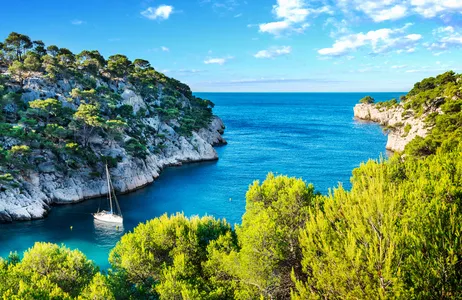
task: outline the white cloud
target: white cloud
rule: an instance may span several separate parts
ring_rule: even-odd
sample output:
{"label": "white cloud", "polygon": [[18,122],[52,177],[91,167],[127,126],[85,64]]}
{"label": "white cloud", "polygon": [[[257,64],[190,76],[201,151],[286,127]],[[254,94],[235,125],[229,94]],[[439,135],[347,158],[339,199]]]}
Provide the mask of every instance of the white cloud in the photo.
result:
{"label": "white cloud", "polygon": [[85,23],[85,22],[81,20],[75,19],[76,20],[72,20],[71,23],[71,24],[76,25],[81,25]]}
{"label": "white cloud", "polygon": [[440,27],[432,31],[435,39],[432,43],[426,43],[425,45],[429,51],[438,50],[434,55],[440,55],[441,50],[447,50],[453,48],[458,48],[462,46],[462,34],[458,31],[456,31],[454,27],[450,26]]}
{"label": "white cloud", "polygon": [[371,53],[376,54],[389,52],[396,49],[398,53],[405,52],[413,52],[417,43],[422,37],[420,34],[409,34],[407,35],[403,32],[411,25],[407,24],[404,27],[395,29],[385,28],[365,33],[350,34],[339,38],[335,42],[330,48],[325,48],[318,50],[319,55],[332,56],[342,56],[365,46],[369,46],[371,49]]}
{"label": "white cloud", "polygon": [[340,9],[346,14],[350,14],[354,11],[358,11],[364,13],[367,17],[371,18],[375,22],[383,22],[383,21],[400,19],[408,14],[408,9],[406,5],[406,1],[398,0],[385,0],[381,1],[373,0],[337,0],[337,3]]}
{"label": "white cloud", "polygon": [[174,9],[173,6],[165,5],[161,5],[156,8],[150,7],[149,7],[145,10],[141,12],[141,16],[142,15],[147,18],[152,20],[161,19],[159,20],[164,20],[168,19],[171,14],[172,14]]}
{"label": "white cloud", "polygon": [[262,50],[257,52],[254,56],[256,58],[273,58],[279,56],[286,55],[291,53],[292,49],[290,46],[283,46],[281,47],[272,47],[266,50]]}
{"label": "white cloud", "polygon": [[407,67],[407,65],[394,65],[390,68],[395,69],[402,69]]}
{"label": "white cloud", "polygon": [[462,1],[458,0],[411,0],[410,2],[415,12],[427,18],[431,18],[442,15],[446,13],[462,13]]}
{"label": "white cloud", "polygon": [[332,38],[349,33],[349,25],[347,20],[346,19],[338,20],[336,18],[330,17],[328,18],[327,18],[323,25],[323,29],[330,26],[331,30],[329,36]]}
{"label": "white cloud", "polygon": [[309,13],[305,6],[304,1],[300,0],[278,0],[277,2],[278,4],[273,6],[273,12],[277,18],[287,20],[288,22],[297,23],[305,21],[305,20]]}
{"label": "white cloud", "polygon": [[280,35],[281,33],[289,28],[291,28],[291,24],[289,22],[285,21],[279,21],[277,22],[273,22],[261,24],[259,25],[260,31],[260,32],[264,32],[276,35]]}
{"label": "white cloud", "polygon": [[323,6],[315,9],[307,7],[307,6],[304,0],[277,0],[277,4],[273,6],[272,12],[278,21],[263,23],[259,25],[260,32],[269,33],[275,35],[281,35],[285,32],[296,32],[301,33],[310,25],[305,21],[309,15],[318,15],[324,13],[332,13],[332,12],[329,6]]}
{"label": "white cloud", "polygon": [[243,16],[243,14],[241,13],[234,15],[234,18],[238,18]]}
{"label": "white cloud", "polygon": [[455,31],[454,28],[455,27],[449,26],[445,27],[441,27],[436,30],[436,32],[441,33],[447,32],[452,33]]}
{"label": "white cloud", "polygon": [[371,16],[375,22],[380,22],[388,20],[394,20],[399,19],[405,16],[406,16],[407,10],[406,6],[401,5],[397,5],[390,8],[385,9],[377,11]]}
{"label": "white cloud", "polygon": [[389,20],[397,20],[409,15],[416,14],[420,15],[426,18],[442,17],[442,18],[452,14],[458,14],[462,13],[462,0],[378,0],[336,0],[337,6],[346,14],[351,14],[352,11],[358,11],[363,13],[375,22],[381,22]]}
{"label": "white cloud", "polygon": [[161,50],[165,52],[169,52],[171,50],[167,47],[163,46],[162,45]]}
{"label": "white cloud", "polygon": [[222,65],[226,63],[226,62],[234,57],[231,56],[226,56],[228,57],[214,58],[208,58],[205,60],[204,61],[205,64],[215,64]]}
{"label": "white cloud", "polygon": [[211,58],[204,61],[205,64],[216,64],[223,65],[226,61],[226,59],[222,58]]}
{"label": "white cloud", "polygon": [[414,41],[420,40],[422,37],[422,35],[418,34],[410,34],[405,37],[408,39]]}
{"label": "white cloud", "polygon": [[178,72],[187,74],[188,73],[193,74],[203,72],[203,70],[195,69],[179,69]]}
{"label": "white cloud", "polygon": [[199,1],[201,5],[211,5],[214,11],[221,13],[228,11],[233,11],[239,6],[242,4],[247,4],[248,3],[244,0],[241,4],[242,1],[234,0],[201,0]]}

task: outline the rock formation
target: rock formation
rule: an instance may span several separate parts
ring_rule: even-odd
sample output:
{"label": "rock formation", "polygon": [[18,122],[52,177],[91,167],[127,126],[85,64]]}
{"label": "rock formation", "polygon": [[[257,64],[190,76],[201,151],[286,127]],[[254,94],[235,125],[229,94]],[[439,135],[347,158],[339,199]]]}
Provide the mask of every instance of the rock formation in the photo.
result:
{"label": "rock formation", "polygon": [[[153,182],[159,175],[162,169],[168,166],[180,165],[184,163],[214,160],[219,159],[213,146],[227,143],[222,136],[225,127],[219,117],[214,116],[209,125],[194,132],[189,136],[180,135],[175,129],[178,124],[176,120],[162,120],[159,115],[147,113],[141,117],[142,123],[154,133],[150,135],[145,134],[145,143],[148,150],[145,158],[136,157],[128,153],[120,143],[109,143],[99,135],[93,136],[90,142],[91,148],[101,155],[115,157],[119,159],[117,166],[110,169],[114,186],[117,191],[123,193],[135,190]],[[0,222],[10,222],[16,220],[28,220],[42,218],[47,214],[52,204],[65,204],[78,202],[86,199],[103,196],[108,192],[104,177],[95,173],[91,165],[74,169],[64,169],[56,164],[58,159],[52,151],[46,150],[34,152],[35,157],[40,156],[42,162],[35,167],[21,175],[19,187],[0,190]],[[22,90],[22,101],[27,102],[41,98],[56,98],[66,105],[66,99],[73,88],[82,88],[79,84],[70,80],[60,80],[56,83],[51,83],[43,77],[33,77],[25,80],[22,86],[10,86],[11,91]],[[121,81],[108,84],[97,80],[97,86],[105,86],[121,94],[121,104],[128,104],[133,107],[135,113],[152,104],[145,101],[131,84]],[[0,136],[0,146],[8,148],[19,143],[13,138]],[[188,98],[181,94],[178,101],[184,106],[191,105]],[[158,88],[157,105],[163,98],[163,86],[159,84]],[[130,140],[130,136],[125,136],[125,140]]]}
{"label": "rock formation", "polygon": [[403,151],[406,145],[417,136],[425,137],[428,133],[430,129],[426,125],[424,121],[427,114],[417,117],[416,118],[412,112],[413,111],[405,110],[403,106],[398,104],[390,107],[382,107],[376,104],[357,104],[354,108],[354,117],[361,120],[376,122],[385,127],[388,133],[388,137],[386,149],[391,151],[398,152]]}

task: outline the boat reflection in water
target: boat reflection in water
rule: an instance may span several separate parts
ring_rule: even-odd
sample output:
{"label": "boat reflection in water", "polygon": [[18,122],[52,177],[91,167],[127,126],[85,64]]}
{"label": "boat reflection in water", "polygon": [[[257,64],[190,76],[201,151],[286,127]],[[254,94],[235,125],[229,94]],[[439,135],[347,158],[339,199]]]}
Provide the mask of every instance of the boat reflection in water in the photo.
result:
{"label": "boat reflection in water", "polygon": [[94,219],[94,224],[95,238],[97,241],[97,243],[104,247],[105,246],[109,246],[113,247],[116,242],[123,236],[125,232],[123,224],[111,223],[106,222],[98,220],[99,219]]}

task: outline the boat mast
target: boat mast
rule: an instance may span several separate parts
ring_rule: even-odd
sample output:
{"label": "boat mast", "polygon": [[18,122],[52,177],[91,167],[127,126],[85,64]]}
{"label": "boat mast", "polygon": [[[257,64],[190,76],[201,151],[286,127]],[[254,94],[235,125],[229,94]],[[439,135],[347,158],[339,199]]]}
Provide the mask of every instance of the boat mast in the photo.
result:
{"label": "boat mast", "polygon": [[111,214],[113,213],[112,202],[112,196],[110,180],[110,176],[107,164],[106,165],[107,182],[108,186],[108,191],[110,206],[110,210]]}
{"label": "boat mast", "polygon": [[111,182],[112,192],[113,194],[113,198],[115,202],[118,213],[119,216],[122,217],[122,213],[118,202],[114,187],[113,188],[112,180]]}

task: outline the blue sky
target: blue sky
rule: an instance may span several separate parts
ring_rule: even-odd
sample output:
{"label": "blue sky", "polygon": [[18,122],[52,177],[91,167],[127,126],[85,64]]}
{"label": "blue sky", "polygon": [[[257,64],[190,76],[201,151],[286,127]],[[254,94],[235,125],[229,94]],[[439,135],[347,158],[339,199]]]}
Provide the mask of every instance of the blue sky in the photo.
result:
{"label": "blue sky", "polygon": [[425,77],[433,76],[450,69],[460,72],[462,68],[462,0],[385,0],[379,1],[357,0],[155,0],[82,0],[76,1],[50,0],[3,1],[0,13],[0,35],[3,40],[11,31],[27,34],[33,39],[41,39],[48,45],[52,44],[71,49],[75,54],[85,49],[98,50],[105,56],[121,53],[132,59],[141,58],[149,60],[155,68],[190,85],[194,91],[407,91],[417,81]]}

